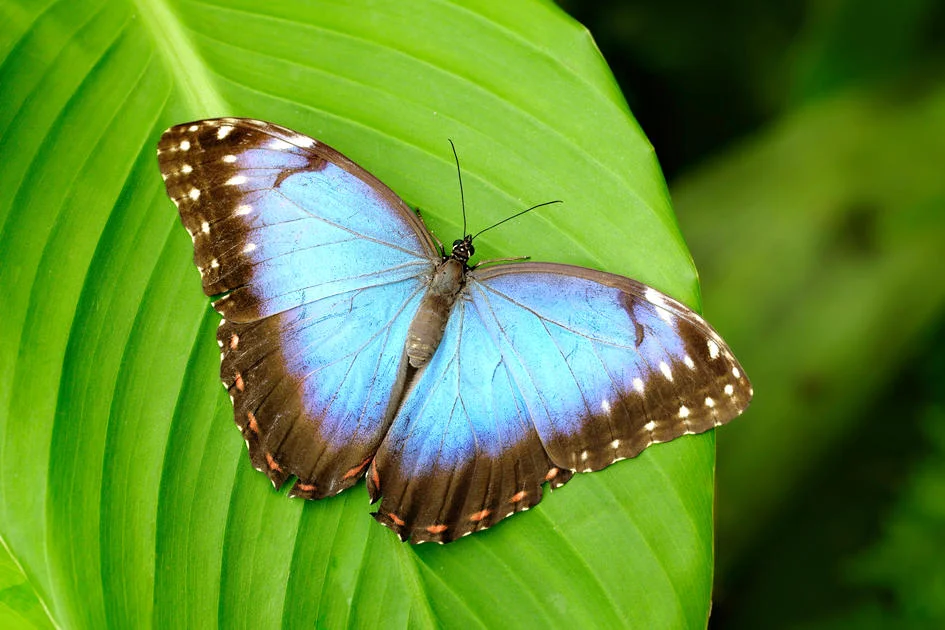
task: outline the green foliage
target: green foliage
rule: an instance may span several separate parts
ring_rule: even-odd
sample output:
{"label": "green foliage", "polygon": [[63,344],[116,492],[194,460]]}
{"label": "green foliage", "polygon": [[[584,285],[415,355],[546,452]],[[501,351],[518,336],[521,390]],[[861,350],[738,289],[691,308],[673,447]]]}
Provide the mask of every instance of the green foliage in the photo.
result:
{"label": "green foliage", "polygon": [[[415,206],[442,237],[457,235],[461,221],[447,137],[460,147],[471,225],[487,225],[527,205],[559,197],[567,202],[482,237],[482,256],[527,254],[536,259],[577,263],[634,276],[695,305],[698,299],[694,268],[675,223],[657,162],[587,32],[549,3],[528,1],[447,3],[422,0],[353,3],[159,2],[88,1],[5,4],[0,25],[0,282],[4,297],[0,364],[0,533],[55,623],[64,627],[361,626],[577,626],[698,627],[706,623],[712,575],[712,498],[714,439],[707,434],[651,449],[637,460],[577,480],[533,511],[447,547],[407,547],[368,517],[364,487],[315,504],[287,500],[250,467],[219,380],[214,316],[200,290],[189,241],[163,191],[154,154],[157,137],[171,124],[220,114],[267,118],[326,141],[368,168]],[[27,621],[37,620],[35,603],[17,607],[3,604]]]}
{"label": "green foliage", "polygon": [[[844,571],[844,581],[862,587],[877,589],[889,594],[890,604],[877,610],[870,610],[877,624],[886,627],[917,627],[922,626],[933,627],[945,620],[945,601],[941,596],[945,589],[945,567],[941,561],[945,554],[945,538],[941,535],[945,528],[945,407],[940,403],[928,409],[921,419],[922,436],[927,442],[929,453],[910,472],[909,480],[883,524],[881,536],[874,545],[851,560]],[[862,618],[857,610],[854,619]]]}
{"label": "green foliage", "polygon": [[929,37],[945,16],[926,2],[886,3],[841,2],[811,8],[780,82],[793,88],[780,118],[672,183],[673,199],[702,275],[707,314],[740,356],[759,393],[739,429],[720,433],[718,477],[718,578],[713,620],[724,628],[837,628],[940,627],[945,619],[937,603],[941,580],[934,566],[942,551],[933,531],[941,531],[936,509],[943,499],[936,433],[928,428],[941,405],[942,357],[945,304],[945,276],[940,272],[945,231],[945,185],[940,166],[945,160],[945,91],[941,90],[942,39]]}
{"label": "green foliage", "polygon": [[53,628],[34,591],[24,575],[3,546],[0,546],[0,626],[6,630],[14,630],[34,628]]}
{"label": "green foliage", "polygon": [[[945,136],[945,91],[938,90],[901,101],[857,91],[805,107],[781,124],[674,185],[674,197],[700,267],[709,298],[705,312],[739,353],[759,393],[744,426],[719,439],[720,543],[733,557],[746,551],[779,510],[785,509],[816,466],[863,425],[874,391],[896,375],[945,308],[945,283],[936,272],[945,238],[945,180],[934,165],[945,163],[945,144],[928,139]],[[726,225],[726,241],[716,239],[718,224]]]}

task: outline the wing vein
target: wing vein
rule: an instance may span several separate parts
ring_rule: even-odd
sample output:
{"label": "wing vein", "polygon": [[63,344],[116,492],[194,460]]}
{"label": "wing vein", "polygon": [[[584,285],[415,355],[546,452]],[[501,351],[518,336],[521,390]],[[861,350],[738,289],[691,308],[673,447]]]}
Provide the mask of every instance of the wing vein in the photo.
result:
{"label": "wing vein", "polygon": [[515,305],[516,306],[531,313],[537,318],[542,321],[551,323],[578,336],[606,345],[617,348],[632,350],[631,346],[622,344],[606,339],[579,331],[555,319],[546,317],[505,293],[494,288],[480,281],[478,285]]}
{"label": "wing vein", "polygon": [[331,226],[355,235],[357,238],[373,242],[402,252],[416,258],[428,261],[431,259],[425,256],[418,255],[416,251],[366,235],[357,231],[318,215],[314,214],[306,208],[280,190],[269,189],[278,194],[314,219]]}
{"label": "wing vein", "polygon": [[[479,290],[482,299],[491,317],[495,322],[496,331],[507,341],[510,348],[515,352],[514,347],[492,306],[490,301],[479,282],[471,285]],[[537,386],[531,376],[531,372],[526,368],[524,362],[516,352],[514,357],[522,368],[524,372],[531,382],[537,398],[542,406],[547,417],[552,418],[549,404],[544,394]],[[517,378],[509,371],[510,380],[522,395],[528,417],[536,434],[540,435],[533,419],[533,414],[529,408],[528,401]],[[492,334],[489,326],[485,326],[485,319],[474,299],[473,303],[476,307],[487,331],[492,338],[497,351],[504,361],[508,362],[508,356]],[[546,456],[551,459],[546,450]]]}

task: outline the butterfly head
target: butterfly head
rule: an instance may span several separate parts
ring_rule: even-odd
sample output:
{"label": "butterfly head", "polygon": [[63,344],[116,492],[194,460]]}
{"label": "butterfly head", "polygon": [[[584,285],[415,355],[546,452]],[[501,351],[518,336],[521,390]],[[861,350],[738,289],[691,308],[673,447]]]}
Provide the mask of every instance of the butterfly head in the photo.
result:
{"label": "butterfly head", "polygon": [[450,257],[459,261],[466,265],[468,261],[475,253],[475,249],[472,243],[473,235],[467,235],[462,239],[458,239],[453,242],[452,247],[451,255]]}

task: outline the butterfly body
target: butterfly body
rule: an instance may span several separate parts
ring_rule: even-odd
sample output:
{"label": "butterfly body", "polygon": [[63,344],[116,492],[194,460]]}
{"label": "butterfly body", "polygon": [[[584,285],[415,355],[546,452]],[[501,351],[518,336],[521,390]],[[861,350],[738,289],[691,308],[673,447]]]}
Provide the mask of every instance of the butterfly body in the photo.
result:
{"label": "butterfly body", "polygon": [[419,368],[425,365],[431,358],[441,340],[452,309],[465,284],[466,263],[452,256],[445,259],[435,270],[417,312],[408,330],[406,349],[406,354],[412,367]]}
{"label": "butterfly body", "polygon": [[251,460],[278,487],[295,476],[291,494],[313,499],[334,495],[365,477],[378,519],[405,540],[449,542],[539,503],[544,485],[561,486],[576,472],[594,471],[636,455],[649,445],[717,427],[741,413],[751,398],[750,384],[725,343],[697,314],[673,299],[629,278],[569,265],[532,262],[471,266],[472,237],[461,238],[446,255],[414,212],[386,186],[332,148],[277,125],[241,118],[202,120],[166,130],[157,152],[167,190],[192,238],[204,288],[223,318],[217,334],[222,356],[221,377],[233,400],[235,420],[248,444]]}

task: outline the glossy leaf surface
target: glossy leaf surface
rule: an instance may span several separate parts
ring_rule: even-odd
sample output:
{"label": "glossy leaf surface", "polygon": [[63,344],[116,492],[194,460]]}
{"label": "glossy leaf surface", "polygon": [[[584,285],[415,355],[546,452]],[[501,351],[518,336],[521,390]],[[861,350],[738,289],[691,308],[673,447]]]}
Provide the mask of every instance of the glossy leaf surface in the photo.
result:
{"label": "glossy leaf surface", "polygon": [[588,34],[548,2],[276,3],[112,2],[8,4],[0,33],[0,280],[5,295],[0,335],[0,533],[56,623],[66,627],[129,627],[150,619],[157,625],[356,626],[637,625],[643,627],[703,626],[708,613],[712,568],[713,437],[691,437],[649,450],[636,460],[575,480],[530,513],[453,546],[408,548],[369,518],[363,486],[325,502],[292,501],[280,495],[249,466],[218,379],[217,316],[210,311],[191,261],[192,246],[164,192],[153,151],[161,131],[172,124],[205,116],[240,115],[273,120],[330,143],[372,172],[415,207],[443,240],[461,231],[458,195],[447,137],[460,147],[470,224],[484,227],[528,205],[556,198],[566,202],[488,233],[476,244],[483,258],[514,255],[587,266],[633,277],[697,306],[696,274],[674,221],[658,165]]}

